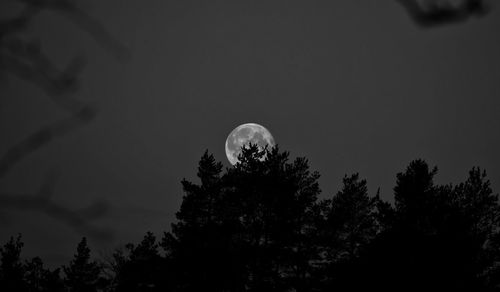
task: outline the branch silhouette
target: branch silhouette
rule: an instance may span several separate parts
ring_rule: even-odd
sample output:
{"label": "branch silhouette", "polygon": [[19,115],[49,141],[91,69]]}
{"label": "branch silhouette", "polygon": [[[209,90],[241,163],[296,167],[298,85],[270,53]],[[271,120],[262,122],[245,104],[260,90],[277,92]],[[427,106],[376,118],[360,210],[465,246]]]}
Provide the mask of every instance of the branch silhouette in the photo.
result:
{"label": "branch silhouette", "polygon": [[89,122],[95,115],[94,109],[88,108],[84,108],[81,112],[76,115],[73,115],[66,119],[54,123],[45,127],[40,128],[39,130],[30,135],[20,142],[10,148],[0,160],[0,179],[4,177],[14,166],[33,152],[34,152],[51,142],[56,138],[63,136],[79,127],[83,125],[83,122]]}
{"label": "branch silhouette", "polygon": [[43,213],[57,220],[62,221],[76,230],[82,233],[88,234],[97,239],[104,240],[108,240],[112,238],[113,234],[110,230],[103,228],[99,228],[88,222],[101,218],[109,212],[110,206],[106,201],[95,201],[85,208],[78,210],[73,210],[63,205],[56,202],[52,199],[59,175],[59,171],[52,171],[47,175],[38,192],[34,194],[18,193],[0,193],[0,208],[11,208],[38,211]]}
{"label": "branch silhouette", "polygon": [[450,24],[463,22],[467,20],[472,16],[481,17],[485,15],[490,11],[490,7],[486,4],[484,0],[464,0],[458,5],[451,4],[450,1],[439,1],[431,0],[427,1],[411,0],[395,0],[404,8],[415,23],[423,28],[430,28]]}
{"label": "branch silhouette", "polygon": [[[0,73],[8,74],[35,85],[45,92],[46,96],[52,100],[56,105],[69,114],[69,116],[42,127],[11,146],[0,159],[0,181],[5,178],[14,167],[33,153],[92,121],[97,114],[97,110],[93,105],[72,98],[72,94],[78,89],[78,77],[86,62],[84,56],[77,56],[62,70],[58,69],[43,51],[39,40],[26,40],[22,35],[30,26],[34,18],[43,11],[51,10],[62,14],[84,31],[90,34],[99,45],[118,59],[124,60],[130,57],[128,49],[111,35],[100,22],[78,7],[76,1],[64,0],[16,0],[24,6],[20,13],[12,18],[0,20]],[[8,193],[0,192],[0,201],[3,208],[24,209],[43,212],[56,219],[64,222],[78,232],[84,232],[96,238],[105,240],[112,238],[112,233],[108,230],[92,226],[88,221],[107,215],[110,207],[107,202],[95,201],[88,207],[76,211],[56,202],[51,198],[55,179],[50,179],[41,188],[39,194]]]}
{"label": "branch silhouette", "polygon": [[8,207],[17,209],[37,211],[44,213],[50,217],[65,223],[76,231],[82,233],[87,234],[93,238],[105,241],[109,240],[113,238],[113,234],[111,230],[94,226],[89,221],[95,220],[108,213],[110,207],[108,203],[104,201],[93,202],[90,206],[80,211],[76,211],[54,201],[49,197],[43,196],[39,194],[35,195],[18,193],[0,193],[0,206],[3,208]]}

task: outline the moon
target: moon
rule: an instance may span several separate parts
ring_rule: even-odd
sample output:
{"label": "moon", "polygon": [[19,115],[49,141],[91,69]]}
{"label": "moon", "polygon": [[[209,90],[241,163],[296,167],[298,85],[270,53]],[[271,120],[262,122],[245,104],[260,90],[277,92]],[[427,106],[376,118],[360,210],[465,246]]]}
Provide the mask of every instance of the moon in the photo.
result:
{"label": "moon", "polygon": [[239,163],[238,156],[241,152],[241,147],[248,145],[249,143],[256,144],[262,149],[267,145],[271,147],[275,146],[275,141],[269,130],[261,125],[254,123],[245,123],[235,128],[228,136],[225,143],[225,149],[226,155],[230,163],[233,165]]}

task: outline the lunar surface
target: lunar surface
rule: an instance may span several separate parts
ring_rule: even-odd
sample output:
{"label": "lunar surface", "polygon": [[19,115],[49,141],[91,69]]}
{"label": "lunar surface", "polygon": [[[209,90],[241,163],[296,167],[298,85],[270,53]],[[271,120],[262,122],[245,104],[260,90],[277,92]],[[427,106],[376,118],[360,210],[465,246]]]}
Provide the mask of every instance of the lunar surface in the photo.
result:
{"label": "lunar surface", "polygon": [[225,147],[226,154],[228,159],[230,163],[234,165],[239,162],[238,156],[241,152],[241,148],[251,143],[256,144],[262,149],[267,145],[270,145],[267,147],[273,147],[275,143],[274,139],[270,132],[264,127],[258,124],[252,123],[247,123],[239,126],[234,129],[228,136],[226,140]]}

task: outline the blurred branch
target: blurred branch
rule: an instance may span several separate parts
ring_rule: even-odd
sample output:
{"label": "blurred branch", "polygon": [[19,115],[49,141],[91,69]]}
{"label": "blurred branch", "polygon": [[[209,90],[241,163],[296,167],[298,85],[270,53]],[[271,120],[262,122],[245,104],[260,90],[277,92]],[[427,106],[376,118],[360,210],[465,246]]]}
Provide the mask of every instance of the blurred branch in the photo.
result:
{"label": "blurred branch", "polygon": [[13,34],[20,32],[26,29],[31,21],[34,17],[40,10],[40,8],[32,5],[26,5],[19,15],[13,18],[5,20],[0,20],[0,40],[4,38],[6,35]]}
{"label": "blurred branch", "polygon": [[66,0],[19,0],[35,11],[48,10],[59,11],[83,30],[90,34],[94,39],[97,42],[104,48],[113,54],[116,58],[125,59],[130,57],[128,49],[119,41],[114,38],[99,21],[94,18],[78,7],[76,1]]}
{"label": "blurred branch", "polygon": [[490,8],[485,2],[484,0],[461,0],[461,4],[455,5],[451,4],[449,0],[442,1],[438,0],[429,0],[425,1],[413,0],[395,0],[404,8],[415,23],[421,27],[426,28],[467,21],[472,16],[481,17],[489,12]]}
{"label": "blurred branch", "polygon": [[[112,239],[113,233],[109,230],[96,227],[88,222],[101,216],[90,216],[84,213],[83,214],[70,209],[48,198],[45,198],[39,195],[34,195],[15,193],[0,193],[0,208],[11,208],[38,211],[42,212],[51,217],[57,220],[64,222],[76,231],[93,237],[97,239],[106,240]],[[100,201],[101,208],[109,209],[109,204]]]}
{"label": "blurred branch", "polygon": [[64,136],[78,127],[91,120],[95,115],[95,111],[91,108],[83,108],[80,113],[75,114],[68,118],[57,122],[42,128],[30,135],[20,142],[9,148],[5,155],[0,160],[0,179],[4,177],[15,165],[31,153],[34,152],[44,146],[58,137]]}
{"label": "blurred branch", "polygon": [[[67,6],[62,6],[62,10],[69,19],[86,31],[104,48],[109,52],[116,57],[121,60],[125,60],[130,58],[130,53],[126,47],[122,43],[117,40],[100,24],[100,22],[90,16],[82,10],[74,5]],[[68,1],[60,1],[63,2],[70,2]]]}
{"label": "blurred branch", "polygon": [[[18,39],[14,39],[5,43],[5,48],[0,60],[1,67],[7,72],[12,74],[21,79],[36,85],[45,91],[49,97],[61,105],[55,98],[62,95],[74,92],[77,88],[77,77],[83,68],[85,62],[82,56],[74,58],[64,71],[57,70],[47,57],[41,53],[38,44],[34,42],[28,43]],[[77,102],[73,99],[71,108],[64,106],[69,111],[82,106],[82,104],[76,105]],[[67,100],[70,97],[66,96]]]}
{"label": "blurred branch", "polygon": [[[102,24],[77,6],[75,1],[67,0],[16,0],[24,6],[19,14],[9,19],[0,20],[0,74],[4,73],[13,75],[42,89],[52,101],[62,109],[70,114],[70,116],[40,128],[19,142],[12,145],[0,159],[0,180],[6,177],[13,167],[33,153],[57,139],[64,136],[89,122],[95,117],[97,112],[95,107],[70,97],[78,88],[78,77],[85,64],[85,59],[80,56],[74,58],[64,70],[59,70],[49,58],[44,53],[38,40],[26,40],[23,34],[29,27],[37,15],[46,9],[61,13],[83,30],[90,34],[98,44],[116,57],[122,60],[129,57],[129,51],[105,29]],[[109,211],[109,204],[101,201],[94,202],[89,207],[74,211],[56,202],[51,199],[56,179],[49,177],[40,190],[39,194],[35,195],[16,193],[0,193],[0,208],[9,208],[24,209],[43,212],[56,219],[64,222],[77,231],[86,233],[99,239],[108,239],[112,236],[109,231],[93,227],[87,221],[104,216]]]}
{"label": "blurred branch", "polygon": [[93,202],[90,206],[79,211],[71,210],[63,205],[53,201],[52,198],[57,180],[59,174],[52,172],[45,180],[41,186],[38,193],[34,195],[30,194],[10,193],[0,193],[0,208],[9,208],[39,211],[57,220],[64,222],[78,232],[84,233],[98,239],[105,240],[111,239],[113,235],[111,231],[106,229],[98,228],[88,222],[99,218],[108,213],[110,208],[109,204],[104,201]]}

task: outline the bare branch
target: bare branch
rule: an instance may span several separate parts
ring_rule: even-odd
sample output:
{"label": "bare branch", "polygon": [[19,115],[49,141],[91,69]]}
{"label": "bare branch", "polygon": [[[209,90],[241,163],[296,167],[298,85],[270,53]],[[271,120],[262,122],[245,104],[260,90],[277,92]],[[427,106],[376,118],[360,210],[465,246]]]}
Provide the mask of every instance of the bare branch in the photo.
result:
{"label": "bare branch", "polygon": [[[83,30],[90,34],[98,44],[119,59],[129,58],[129,51],[107,31],[101,23],[79,8],[74,1],[66,0],[16,0],[25,5],[22,11],[15,17],[0,21],[0,74],[7,73],[40,87],[54,103],[70,114],[68,117],[42,127],[19,142],[11,146],[0,159],[0,180],[6,176],[12,168],[36,151],[46,146],[55,139],[66,135],[91,121],[95,116],[97,112],[94,107],[71,97],[78,88],[78,76],[85,64],[85,59],[80,56],[74,58],[64,70],[58,69],[42,50],[39,40],[25,40],[21,35],[29,26],[34,18],[45,9],[59,12]],[[112,234],[109,230],[93,226],[89,221],[106,215],[109,211],[110,205],[104,201],[94,201],[90,206],[73,211],[52,199],[58,175],[54,172],[47,177],[37,194],[7,193],[0,193],[0,209],[22,209],[42,212],[53,218],[66,223],[76,231],[83,233],[98,239],[107,240],[111,239]]]}
{"label": "bare branch", "polygon": [[448,1],[439,1],[433,0],[425,1],[413,0],[395,0],[404,8],[415,23],[421,27],[426,28],[467,21],[471,16],[481,17],[488,13],[490,9],[484,0],[462,0],[462,3],[458,5],[453,5]]}

